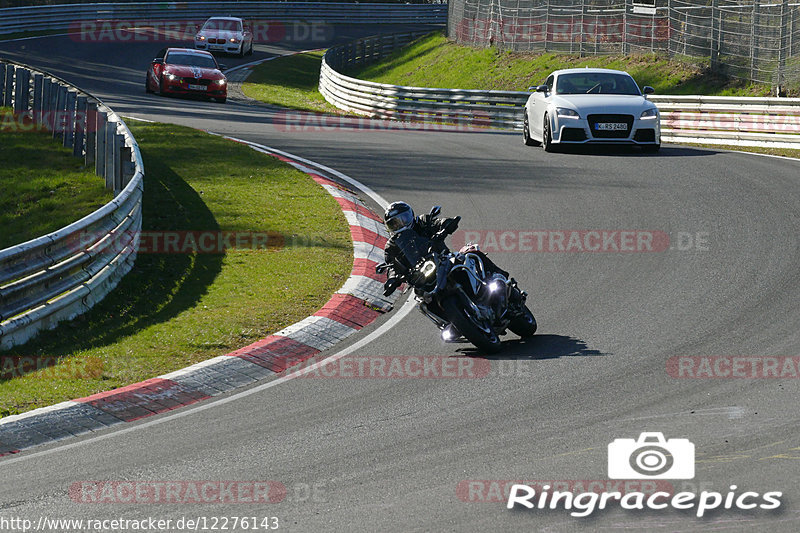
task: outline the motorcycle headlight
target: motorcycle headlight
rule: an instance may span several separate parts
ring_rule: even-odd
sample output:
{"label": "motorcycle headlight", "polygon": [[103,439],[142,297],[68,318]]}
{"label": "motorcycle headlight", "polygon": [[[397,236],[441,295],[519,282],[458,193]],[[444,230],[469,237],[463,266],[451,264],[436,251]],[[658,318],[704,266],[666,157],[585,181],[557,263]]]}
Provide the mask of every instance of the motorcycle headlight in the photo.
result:
{"label": "motorcycle headlight", "polygon": [[556,109],[558,117],[567,118],[571,118],[578,119],[581,117],[577,111],[567,108],[562,108],[560,107]]}
{"label": "motorcycle headlight", "polygon": [[644,120],[649,119],[654,119],[658,118],[658,111],[656,108],[652,108],[646,110],[641,113],[640,118]]}
{"label": "motorcycle headlight", "polygon": [[434,275],[436,270],[436,264],[431,260],[427,260],[422,266],[420,270],[426,279]]}

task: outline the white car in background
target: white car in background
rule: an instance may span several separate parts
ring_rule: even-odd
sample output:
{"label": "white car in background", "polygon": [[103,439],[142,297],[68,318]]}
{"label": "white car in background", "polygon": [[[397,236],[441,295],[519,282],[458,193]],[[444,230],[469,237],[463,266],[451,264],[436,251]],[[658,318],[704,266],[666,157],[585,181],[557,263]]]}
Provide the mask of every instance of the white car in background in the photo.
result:
{"label": "white car in background", "polygon": [[659,150],[661,139],[659,109],[645,96],[654,92],[653,87],[644,87],[642,92],[629,74],[618,70],[590,68],[555,70],[543,84],[531,89],[536,91],[530,95],[524,108],[523,135],[525,144],[531,146],[542,145],[547,152],[553,151],[558,145],[598,143],[639,145],[646,151],[655,152]]}
{"label": "white car in background", "polygon": [[229,17],[212,17],[207,20],[198,31],[194,39],[194,48],[201,50],[206,50],[210,52],[224,52],[242,57],[246,54],[250,55],[253,51],[253,34],[241,18]]}

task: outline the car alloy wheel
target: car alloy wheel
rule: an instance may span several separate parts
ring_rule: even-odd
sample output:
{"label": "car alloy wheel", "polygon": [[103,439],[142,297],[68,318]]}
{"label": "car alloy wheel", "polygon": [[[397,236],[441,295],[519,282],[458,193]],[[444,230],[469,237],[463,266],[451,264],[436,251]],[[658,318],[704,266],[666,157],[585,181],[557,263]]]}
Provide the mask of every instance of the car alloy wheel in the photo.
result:
{"label": "car alloy wheel", "polygon": [[538,146],[540,143],[534,140],[530,135],[530,130],[528,117],[526,112],[524,113],[523,128],[523,138],[525,146]]}
{"label": "car alloy wheel", "polygon": [[544,118],[543,131],[543,139],[542,146],[546,152],[552,152],[556,149],[552,141],[552,136],[550,122],[549,118],[546,114]]}

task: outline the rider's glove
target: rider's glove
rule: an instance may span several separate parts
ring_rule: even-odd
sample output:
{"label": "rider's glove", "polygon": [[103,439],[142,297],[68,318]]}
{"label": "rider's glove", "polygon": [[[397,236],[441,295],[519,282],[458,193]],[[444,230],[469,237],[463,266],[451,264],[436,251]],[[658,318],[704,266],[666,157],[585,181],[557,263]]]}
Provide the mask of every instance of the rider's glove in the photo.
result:
{"label": "rider's glove", "polygon": [[458,216],[457,217],[448,219],[443,223],[443,228],[446,234],[451,234],[455,232],[462,217]]}
{"label": "rider's glove", "polygon": [[389,296],[399,287],[402,282],[399,278],[391,277],[384,284],[384,289],[383,296]]}

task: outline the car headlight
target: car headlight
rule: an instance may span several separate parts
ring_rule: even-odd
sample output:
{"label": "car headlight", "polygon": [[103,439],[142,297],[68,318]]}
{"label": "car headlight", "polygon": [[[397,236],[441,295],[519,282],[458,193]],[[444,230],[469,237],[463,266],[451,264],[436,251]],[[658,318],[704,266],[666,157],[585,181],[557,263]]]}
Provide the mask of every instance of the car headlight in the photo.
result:
{"label": "car headlight", "polygon": [[233,37],[229,39],[231,43],[238,43],[239,41],[239,39]]}
{"label": "car headlight", "polygon": [[558,117],[579,119],[580,115],[574,110],[567,108],[562,108],[560,107],[556,109]]}
{"label": "car headlight", "polygon": [[215,80],[214,83],[218,85],[222,86],[226,84],[226,80],[224,79],[218,79],[220,80]]}
{"label": "car headlight", "polygon": [[174,81],[179,79],[179,77],[171,73],[166,73],[165,75],[170,81]]}
{"label": "car headlight", "polygon": [[202,35],[198,35],[197,37],[196,35],[196,40],[203,41],[207,38],[206,37]]}
{"label": "car headlight", "polygon": [[641,113],[640,118],[641,119],[654,119],[658,118],[658,111],[656,108],[652,108],[646,110]]}

